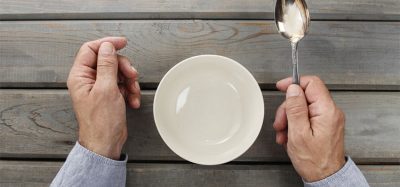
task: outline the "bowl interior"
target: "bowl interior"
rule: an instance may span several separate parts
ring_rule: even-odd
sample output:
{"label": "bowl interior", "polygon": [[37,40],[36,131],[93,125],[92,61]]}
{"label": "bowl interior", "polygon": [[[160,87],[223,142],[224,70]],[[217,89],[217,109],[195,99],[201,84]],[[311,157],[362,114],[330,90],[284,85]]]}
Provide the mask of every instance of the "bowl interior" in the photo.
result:
{"label": "bowl interior", "polygon": [[161,136],[168,146],[177,154],[183,158],[195,163],[208,165],[221,164],[233,160],[245,152],[251,145],[258,135],[262,125],[264,113],[264,107],[262,95],[259,86],[251,74],[242,66],[238,63],[230,59],[224,57],[212,55],[204,55],[202,56],[193,57],[183,61],[170,70],[165,76],[157,89],[154,106],[154,115],[157,128]]}

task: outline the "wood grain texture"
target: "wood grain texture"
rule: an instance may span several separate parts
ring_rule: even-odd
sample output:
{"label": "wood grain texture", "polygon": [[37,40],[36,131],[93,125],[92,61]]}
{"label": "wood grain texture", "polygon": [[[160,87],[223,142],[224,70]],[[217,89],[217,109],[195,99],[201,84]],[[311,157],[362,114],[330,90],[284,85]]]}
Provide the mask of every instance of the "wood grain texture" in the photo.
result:
{"label": "wood grain texture", "polygon": [[[62,90],[0,90],[0,157],[15,158],[65,158],[76,139],[76,123],[67,92]],[[334,92],[333,95],[337,103],[347,114],[346,139],[346,151],[357,163],[400,163],[400,141],[398,137],[400,133],[400,94],[396,92]],[[145,90],[142,100],[142,108],[138,110],[128,110],[127,115],[129,136],[124,150],[129,154],[130,160],[182,160],[177,156],[163,142],[156,129],[153,118],[152,107],[154,92]],[[264,125],[258,138],[251,148],[235,161],[278,162],[287,162],[288,158],[282,148],[275,144],[275,134],[272,128],[272,124],[274,120],[275,111],[283,99],[282,93],[274,92],[264,92],[265,110]]]}
{"label": "wood grain texture", "polygon": [[[190,164],[147,164],[129,163],[127,166],[127,186],[167,186],[214,186],[218,187],[223,186],[241,187],[246,186],[289,187],[298,186],[302,186],[302,182],[291,165],[231,165],[209,166],[202,166]],[[50,162],[0,161],[0,187],[16,186],[25,187],[48,186],[61,166],[62,162]],[[359,166],[370,185],[376,187],[398,187],[400,184],[400,166],[390,165],[385,166],[377,165],[364,165]]]}
{"label": "wood grain texture", "polygon": [[[158,18],[167,19],[273,19],[274,4],[275,0],[223,0],[208,2],[200,0],[141,0],[131,1],[127,0],[111,1],[88,0],[83,2],[79,1],[69,0],[54,1],[48,0],[28,0],[22,1],[0,0],[0,20],[49,19],[160,19]],[[319,1],[307,1],[313,19],[340,19],[347,20],[351,19],[360,20],[400,20],[400,15],[399,11],[400,3],[398,0],[355,0],[343,1],[333,0],[321,0]]]}
{"label": "wood grain texture", "polygon": [[[0,87],[58,87],[65,88],[65,83],[77,49],[86,41],[112,35],[125,36],[129,39],[128,47],[120,52],[135,60],[134,64],[140,72],[140,81],[144,86],[154,88],[168,70],[174,65],[184,59],[195,55],[206,54],[216,54],[226,56],[236,60],[248,68],[263,88],[275,89],[275,82],[291,75],[291,55],[289,42],[281,37],[277,32],[273,22],[255,21],[184,21],[66,21],[0,22]],[[313,22],[310,33],[300,45],[299,57],[301,74],[315,74],[320,76],[328,85],[332,89],[365,90],[400,90],[400,22],[331,22]]]}

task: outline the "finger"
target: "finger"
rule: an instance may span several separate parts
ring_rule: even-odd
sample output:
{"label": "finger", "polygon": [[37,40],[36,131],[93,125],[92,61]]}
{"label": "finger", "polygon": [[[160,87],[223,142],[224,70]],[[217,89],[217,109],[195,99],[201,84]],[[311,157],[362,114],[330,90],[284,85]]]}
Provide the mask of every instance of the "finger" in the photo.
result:
{"label": "finger", "polygon": [[117,50],[124,48],[126,46],[127,42],[126,38],[122,37],[107,37],[84,43],[79,50],[76,56],[74,65],[83,65],[88,66],[93,68],[96,67],[97,56],[100,45],[104,42],[109,42],[113,44]]}
{"label": "finger", "polygon": [[[276,88],[279,90],[283,92],[286,92],[287,88],[292,84],[292,77],[288,77],[288,78],[283,79],[277,82],[276,84]],[[301,76],[300,81],[303,81],[304,76]]]}
{"label": "finger", "polygon": [[138,75],[138,74],[137,70],[133,67],[131,61],[126,57],[122,55],[118,55],[118,59],[119,65],[118,67],[120,72],[124,75],[125,78],[132,79],[136,79]]}
{"label": "finger", "polygon": [[131,63],[127,57],[120,55],[118,55],[118,58],[119,64],[118,68],[124,78],[128,91],[132,93],[136,93],[136,92],[141,90],[139,89],[138,91],[137,88],[135,85],[136,80],[137,82],[138,77],[138,73],[135,68],[131,65]]}
{"label": "finger", "polygon": [[[321,79],[319,77],[315,76],[301,76],[300,86],[301,86],[303,90],[306,89],[311,82],[315,82],[318,81],[319,83],[323,83]],[[286,92],[287,88],[292,84],[292,77],[288,77],[288,78],[283,79],[279,81],[276,83],[276,87],[281,91]],[[323,85],[325,86],[324,83]]]}
{"label": "finger", "polygon": [[127,93],[126,89],[124,85],[120,85],[118,86],[120,91],[120,92],[123,97],[125,101],[127,101],[128,91]]}
{"label": "finger", "polygon": [[139,108],[140,106],[141,93],[140,92],[140,86],[137,80],[138,78],[138,74],[136,70],[132,65],[131,67],[131,63],[127,57],[122,56],[118,56],[119,62],[119,71],[121,72],[125,79],[125,85],[128,92],[128,97],[127,97],[129,105],[133,108]]}
{"label": "finger", "polygon": [[122,84],[124,84],[125,80],[124,76],[119,72],[118,71],[117,79],[118,77],[118,81],[117,81],[119,85]]}
{"label": "finger", "polygon": [[276,131],[281,131],[287,128],[287,118],[285,110],[285,103],[282,103],[278,108],[275,116],[275,120],[273,126]]}
{"label": "finger", "polygon": [[286,95],[285,107],[288,123],[288,134],[289,138],[293,138],[296,139],[296,137],[301,136],[306,136],[311,132],[310,127],[309,115],[308,110],[308,105],[303,91],[300,86],[293,84],[288,87]]}
{"label": "finger", "polygon": [[128,100],[129,104],[131,107],[136,109],[140,107],[141,103],[141,96],[139,83],[136,80],[135,83],[135,92],[130,92],[128,96]]}
{"label": "finger", "polygon": [[281,132],[277,132],[276,137],[276,143],[280,145],[282,145],[286,143],[287,143],[287,138],[288,140],[287,135],[288,137],[287,132],[288,131],[279,131]]}
{"label": "finger", "polygon": [[110,84],[117,85],[118,64],[117,53],[116,55],[116,50],[113,44],[109,42],[105,42],[103,43],[102,43],[99,49],[98,55],[97,66],[97,78],[96,83],[97,81],[101,82],[106,83],[106,82]]}
{"label": "finger", "polygon": [[[332,98],[327,88],[324,83],[319,77],[315,76],[302,76],[300,80],[300,85],[303,90],[305,90],[305,94],[309,103],[313,103],[320,99],[323,100],[332,100]],[[276,85],[279,90],[285,92],[292,83],[292,78],[287,78],[280,81],[278,81]]]}

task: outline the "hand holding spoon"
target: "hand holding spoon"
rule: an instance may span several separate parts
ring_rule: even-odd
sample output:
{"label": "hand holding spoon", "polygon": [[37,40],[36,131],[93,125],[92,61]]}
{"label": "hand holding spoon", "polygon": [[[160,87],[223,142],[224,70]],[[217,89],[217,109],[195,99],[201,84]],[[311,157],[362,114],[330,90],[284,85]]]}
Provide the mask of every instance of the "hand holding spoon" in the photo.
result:
{"label": "hand holding spoon", "polygon": [[298,51],[297,53],[298,42],[307,34],[310,21],[310,17],[308,9],[305,0],[277,0],[275,10],[275,22],[277,26],[279,33],[286,38],[290,40],[292,48],[292,53],[293,75],[293,84],[300,84],[300,79],[298,71]]}

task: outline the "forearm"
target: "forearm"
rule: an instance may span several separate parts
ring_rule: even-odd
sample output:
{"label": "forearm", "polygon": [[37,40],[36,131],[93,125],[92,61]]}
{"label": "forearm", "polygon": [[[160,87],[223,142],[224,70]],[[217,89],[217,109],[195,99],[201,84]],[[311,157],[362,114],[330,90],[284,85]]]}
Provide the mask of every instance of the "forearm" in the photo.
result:
{"label": "forearm", "polygon": [[123,161],[118,161],[107,158],[97,154],[83,147],[77,142],[76,144],[70,153],[66,161],[52,182],[50,186],[52,187],[65,186],[83,186],[87,187],[94,186],[98,187],[105,186],[113,186],[120,187],[125,186],[126,178],[126,167],[127,157],[126,155]]}
{"label": "forearm", "polygon": [[351,159],[349,156],[346,163],[339,171],[332,175],[322,180],[310,183],[304,182],[304,187],[351,187],[355,186],[360,187],[369,187],[369,185],[366,180],[362,173]]}

